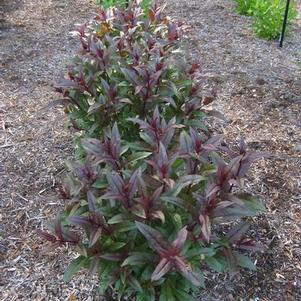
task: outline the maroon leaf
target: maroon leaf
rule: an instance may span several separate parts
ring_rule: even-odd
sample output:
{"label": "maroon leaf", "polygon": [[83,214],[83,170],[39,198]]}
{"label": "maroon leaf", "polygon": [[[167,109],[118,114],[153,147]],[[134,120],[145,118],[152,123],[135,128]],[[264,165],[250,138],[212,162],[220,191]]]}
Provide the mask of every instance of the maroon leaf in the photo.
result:
{"label": "maroon leaf", "polygon": [[84,227],[91,227],[92,225],[90,218],[87,216],[72,216],[68,218],[71,223],[77,225]]}
{"label": "maroon leaf", "polygon": [[207,242],[209,243],[210,239],[211,231],[211,225],[209,216],[207,215],[200,214],[199,216],[199,220],[201,224],[201,230],[204,237]]}
{"label": "maroon leaf", "polygon": [[188,280],[193,284],[197,286],[201,286],[202,284],[200,279],[198,275],[192,271],[190,266],[181,258],[177,256],[174,259],[175,268]]}
{"label": "maroon leaf", "polygon": [[131,200],[132,199],[137,189],[138,178],[140,173],[141,173],[140,169],[139,169],[135,171],[132,175],[129,181],[128,186],[128,196]]}
{"label": "maroon leaf", "polygon": [[235,226],[231,229],[230,229],[226,235],[228,238],[230,242],[234,242],[240,239],[241,239],[242,235],[244,235],[246,233],[250,226],[248,223],[239,223],[239,224]]}
{"label": "maroon leaf", "polygon": [[160,254],[165,254],[166,250],[168,249],[168,245],[164,240],[164,239],[160,233],[158,231],[143,223],[135,221],[136,225],[139,231],[144,235],[148,242],[150,246]]}
{"label": "maroon leaf", "polygon": [[109,261],[117,261],[117,262],[123,259],[123,255],[122,254],[112,253],[106,253],[101,255],[98,257],[105,259]]}
{"label": "maroon leaf", "polygon": [[94,228],[91,233],[90,236],[89,243],[89,247],[91,247],[97,242],[100,237],[102,232],[102,228],[98,227],[99,228]]}
{"label": "maroon leaf", "polygon": [[53,235],[48,233],[48,232],[40,230],[41,229],[37,229],[36,232],[41,238],[48,241],[53,243],[57,241],[56,237]]}
{"label": "maroon leaf", "polygon": [[188,228],[185,226],[184,228],[180,230],[178,234],[176,239],[172,242],[172,246],[178,250],[180,250],[182,249],[187,238],[188,232],[186,228]]}
{"label": "maroon leaf", "polygon": [[170,271],[172,267],[172,263],[168,260],[165,258],[163,258],[159,263],[152,274],[151,279],[151,281],[157,281],[161,279],[164,275]]}
{"label": "maroon leaf", "polygon": [[97,204],[96,199],[92,192],[90,191],[87,192],[87,197],[89,209],[90,212],[96,212],[97,210]]}

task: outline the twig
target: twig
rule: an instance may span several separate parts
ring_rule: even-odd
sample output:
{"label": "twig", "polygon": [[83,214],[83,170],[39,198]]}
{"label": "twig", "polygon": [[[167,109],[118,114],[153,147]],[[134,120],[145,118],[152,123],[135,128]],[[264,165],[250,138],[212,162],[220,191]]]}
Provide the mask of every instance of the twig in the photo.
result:
{"label": "twig", "polygon": [[13,147],[17,145],[15,144],[3,144],[5,145],[1,145],[0,148],[4,148]]}

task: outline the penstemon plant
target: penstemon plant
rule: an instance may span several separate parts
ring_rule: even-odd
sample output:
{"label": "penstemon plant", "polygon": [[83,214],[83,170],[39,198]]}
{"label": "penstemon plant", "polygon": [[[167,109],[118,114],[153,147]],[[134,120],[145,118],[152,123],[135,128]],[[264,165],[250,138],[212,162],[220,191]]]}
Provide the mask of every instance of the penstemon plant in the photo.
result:
{"label": "penstemon plant", "polygon": [[180,58],[177,54],[181,30],[169,19],[163,15],[161,7],[153,6],[146,17],[138,2],[133,2],[125,9],[102,10],[78,31],[82,47],[80,53],[68,68],[68,78],[62,80],[58,87],[65,97],[66,110],[74,127],[80,130],[80,138],[77,143],[82,152],[79,160],[68,163],[69,173],[60,189],[62,197],[70,202],[49,227],[49,231],[39,230],[39,235],[49,242],[51,250],[66,244],[73,246],[78,255],[65,271],[64,280],[69,281],[75,273],[84,268],[88,269],[90,274],[98,273],[100,282],[99,289],[102,295],[111,295],[116,292],[120,300],[123,296],[134,297],[139,301],[193,300],[193,291],[204,285],[204,276],[202,271],[206,265],[218,272],[228,271],[233,274],[239,267],[255,269],[255,265],[243,252],[260,250],[260,246],[246,236],[248,225],[244,220],[263,211],[264,207],[255,197],[243,191],[243,180],[252,162],[264,155],[248,151],[243,140],[236,149],[230,149],[210,130],[208,116],[217,114],[206,108],[214,99],[202,94],[204,84],[200,78],[198,64],[190,66],[176,63]]}

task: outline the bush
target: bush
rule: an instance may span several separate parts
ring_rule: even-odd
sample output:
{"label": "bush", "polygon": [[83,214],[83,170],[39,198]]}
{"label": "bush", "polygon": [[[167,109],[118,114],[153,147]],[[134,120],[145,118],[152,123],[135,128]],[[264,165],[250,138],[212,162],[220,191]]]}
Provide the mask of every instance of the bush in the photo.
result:
{"label": "bush", "polygon": [[[286,0],[257,0],[255,5],[253,9],[254,11],[253,16],[254,14],[254,30],[257,35],[262,38],[269,39],[274,39],[279,38],[281,34],[283,21],[284,19],[284,15],[286,4]],[[294,2],[292,2],[290,8],[288,16],[288,25],[296,18],[297,14],[296,6]]]}
{"label": "bush", "polygon": [[[286,4],[286,0],[236,0],[237,4],[237,9],[238,13],[254,17],[254,23],[253,27],[255,32],[259,37],[267,39],[275,39],[279,37],[281,33],[285,10]],[[296,3],[293,1],[290,6],[288,18],[288,25],[297,17]]]}
{"label": "bush", "polygon": [[238,13],[243,15],[252,16],[253,14],[253,7],[257,0],[236,0],[237,4],[237,8],[236,8]]}
{"label": "bush", "polygon": [[64,280],[69,281],[74,274],[83,268],[99,275],[101,294],[112,294],[111,287],[121,296],[136,296],[137,300],[193,300],[191,292],[204,285],[203,271],[206,265],[217,272],[229,271],[233,273],[240,267],[255,269],[253,262],[243,253],[247,250],[252,251],[258,250],[259,246],[245,235],[249,225],[244,221],[236,222],[263,211],[263,205],[253,196],[243,191],[243,179],[251,163],[263,156],[247,150],[243,140],[235,151],[221,143],[221,136],[213,136],[207,120],[210,111],[204,109],[212,102],[213,97],[202,95],[203,90],[197,65],[176,64],[180,59],[175,52],[178,48],[180,29],[162,14],[161,8],[153,7],[146,18],[137,3],[132,3],[129,8],[103,10],[77,32],[83,48],[68,69],[68,78],[62,81],[59,89],[68,100],[69,105],[67,111],[74,125],[81,128],[83,138],[80,143],[84,153],[82,159],[68,164],[70,171],[60,190],[63,198],[69,200],[69,204],[49,228],[52,233],[40,229],[39,234],[55,249],[67,243],[73,246],[79,255],[66,270]]}
{"label": "bush", "polygon": [[[133,0],[96,0],[96,4],[106,9],[112,7],[126,8],[125,7]],[[151,0],[142,0],[140,3],[140,4],[144,11],[148,11],[151,5]]]}

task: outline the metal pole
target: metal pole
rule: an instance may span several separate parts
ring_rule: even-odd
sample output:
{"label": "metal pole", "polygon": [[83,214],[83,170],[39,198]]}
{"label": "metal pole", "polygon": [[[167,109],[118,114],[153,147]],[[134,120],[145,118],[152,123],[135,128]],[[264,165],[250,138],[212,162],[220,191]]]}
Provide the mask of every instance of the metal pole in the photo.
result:
{"label": "metal pole", "polygon": [[281,36],[280,39],[279,47],[282,47],[283,45],[283,44],[285,33],[287,22],[289,10],[290,2],[290,0],[287,0],[287,2],[285,12],[284,19],[283,23]]}

